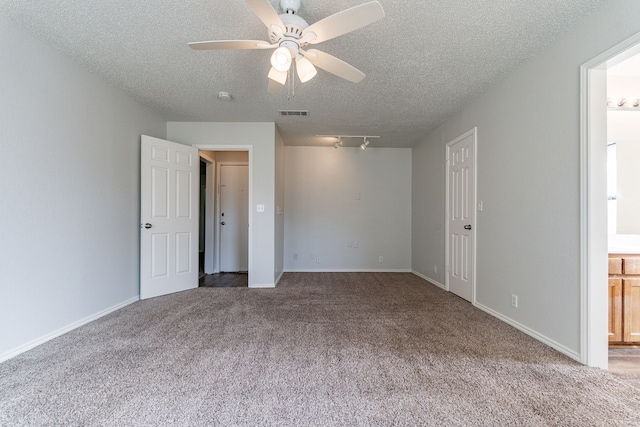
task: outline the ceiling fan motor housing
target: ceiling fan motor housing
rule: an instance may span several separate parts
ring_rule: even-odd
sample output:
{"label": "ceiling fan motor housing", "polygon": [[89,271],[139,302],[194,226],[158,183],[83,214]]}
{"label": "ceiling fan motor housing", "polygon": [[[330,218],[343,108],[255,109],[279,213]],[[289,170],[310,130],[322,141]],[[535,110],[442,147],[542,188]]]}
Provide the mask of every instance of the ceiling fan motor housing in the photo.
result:
{"label": "ceiling fan motor housing", "polygon": [[285,40],[298,41],[302,36],[302,31],[309,26],[307,22],[304,19],[297,15],[287,14],[283,14],[279,16],[285,27],[284,32],[279,34],[279,30],[274,32],[272,28],[268,33],[270,39],[273,44],[278,44],[282,45],[282,41]]}

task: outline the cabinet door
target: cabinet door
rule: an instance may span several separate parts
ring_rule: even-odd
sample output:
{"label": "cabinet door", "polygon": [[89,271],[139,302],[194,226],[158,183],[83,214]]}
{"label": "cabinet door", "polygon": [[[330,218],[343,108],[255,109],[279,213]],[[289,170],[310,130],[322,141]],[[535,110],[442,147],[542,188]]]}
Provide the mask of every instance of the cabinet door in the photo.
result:
{"label": "cabinet door", "polygon": [[624,274],[627,275],[636,275],[640,274],[640,258],[636,257],[625,257],[623,261],[624,267]]}
{"label": "cabinet door", "polygon": [[616,278],[608,278],[609,288],[609,311],[608,334],[608,342],[622,342],[622,279]]}
{"label": "cabinet door", "polygon": [[640,278],[629,279],[625,278],[623,281],[623,314],[624,318],[623,333],[623,338],[625,342],[640,342]]}

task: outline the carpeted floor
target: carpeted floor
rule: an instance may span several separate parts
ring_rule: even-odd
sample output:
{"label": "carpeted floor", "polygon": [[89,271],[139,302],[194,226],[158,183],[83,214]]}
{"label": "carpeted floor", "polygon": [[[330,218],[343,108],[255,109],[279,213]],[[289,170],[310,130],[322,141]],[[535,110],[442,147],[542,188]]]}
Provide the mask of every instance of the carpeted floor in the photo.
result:
{"label": "carpeted floor", "polygon": [[410,274],[378,273],[287,273],[276,289],[204,288],[136,303],[0,364],[0,425],[5,426],[148,426],[171,425],[206,426],[355,426],[640,426],[640,392],[603,370],[584,367],[459,299]]}

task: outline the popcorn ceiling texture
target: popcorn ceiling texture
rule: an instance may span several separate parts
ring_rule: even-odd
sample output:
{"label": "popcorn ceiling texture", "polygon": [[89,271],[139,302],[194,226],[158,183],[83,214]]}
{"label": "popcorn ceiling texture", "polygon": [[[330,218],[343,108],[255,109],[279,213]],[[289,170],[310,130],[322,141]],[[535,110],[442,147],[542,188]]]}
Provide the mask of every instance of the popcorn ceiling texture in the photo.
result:
{"label": "popcorn ceiling texture", "polygon": [[[356,85],[320,70],[316,78],[305,84],[296,81],[294,99],[287,100],[286,90],[276,96],[266,93],[270,51],[194,51],[186,46],[191,41],[226,39],[267,39],[267,30],[243,0],[178,1],[166,0],[134,2],[122,0],[0,0],[0,13],[30,30],[48,44],[126,92],[139,102],[160,113],[167,121],[276,122],[287,145],[313,145],[318,143],[315,134],[373,134],[383,136],[376,146],[410,147],[477,95],[548,45],[583,17],[602,4],[605,0],[539,0],[535,1],[493,0],[404,1],[379,0],[387,14],[384,19],[354,32],[314,46],[349,63],[367,74],[363,82]],[[310,24],[367,0],[303,0],[299,14]],[[308,119],[281,117],[277,111],[283,109],[302,109],[311,111]],[[217,100],[218,91],[229,91],[233,96],[232,103]],[[279,2],[271,0],[271,4],[280,12]]]}

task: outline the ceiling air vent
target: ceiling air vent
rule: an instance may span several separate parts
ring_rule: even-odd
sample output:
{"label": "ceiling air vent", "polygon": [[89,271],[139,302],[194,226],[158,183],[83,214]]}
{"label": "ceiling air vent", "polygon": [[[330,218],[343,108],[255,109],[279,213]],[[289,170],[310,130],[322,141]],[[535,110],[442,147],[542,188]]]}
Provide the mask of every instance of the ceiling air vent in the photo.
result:
{"label": "ceiling air vent", "polygon": [[308,117],[309,115],[309,111],[307,110],[280,110],[279,113],[283,116],[291,116]]}

